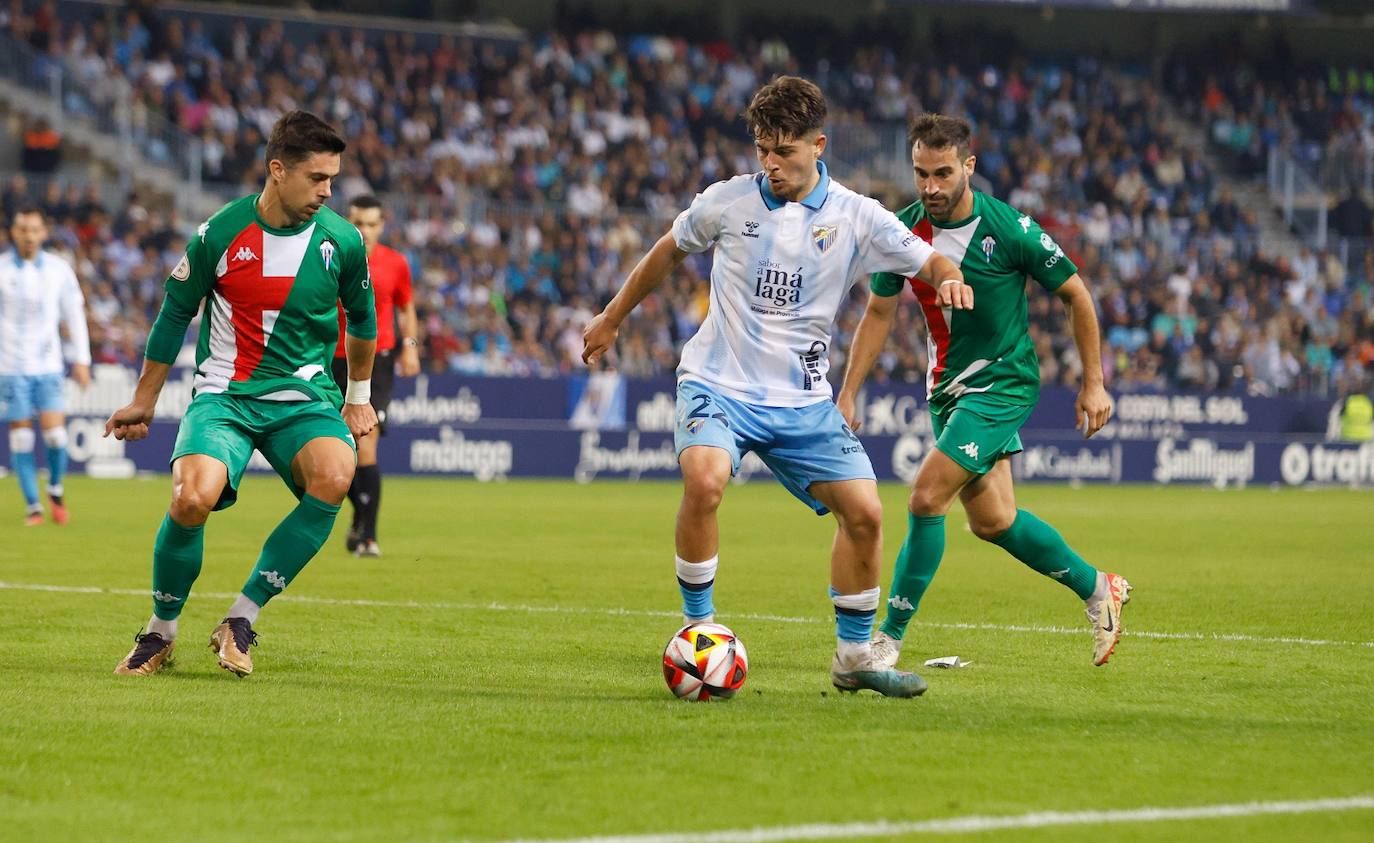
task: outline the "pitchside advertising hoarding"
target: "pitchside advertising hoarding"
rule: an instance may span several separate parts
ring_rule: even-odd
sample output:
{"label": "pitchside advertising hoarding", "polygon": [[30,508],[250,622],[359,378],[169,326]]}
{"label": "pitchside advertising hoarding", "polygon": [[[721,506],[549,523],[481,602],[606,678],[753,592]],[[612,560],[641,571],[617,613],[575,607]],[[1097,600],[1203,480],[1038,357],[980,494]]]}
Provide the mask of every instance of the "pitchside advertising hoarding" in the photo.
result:
{"label": "pitchside advertising hoarding", "polygon": [[[488,482],[513,477],[573,478],[578,481],[676,478],[674,384],[670,379],[633,380],[603,373],[552,379],[474,378],[445,373],[398,380],[379,457],[386,474],[468,477]],[[1012,462],[1021,481],[1241,485],[1374,484],[1374,443],[1331,442],[1333,403],[1317,399],[1154,393],[1116,395],[1116,419],[1090,441],[1074,431],[1073,392],[1062,387],[1045,388],[1040,403],[1022,433],[1026,451]],[[131,396],[138,373],[122,366],[98,366],[90,389],[67,383],[69,442],[73,470],[103,477],[127,477],[139,472],[165,472],[180,418],[192,397],[190,370],[176,369],[162,394],[149,438],[133,444],[102,438],[104,419]],[[909,482],[933,443],[922,384],[873,384],[863,395],[861,437],[880,479]],[[770,476],[761,460],[746,458],[736,481],[745,482]],[[0,464],[8,465],[7,440],[0,436]],[[271,471],[264,459],[257,456],[250,470]]]}

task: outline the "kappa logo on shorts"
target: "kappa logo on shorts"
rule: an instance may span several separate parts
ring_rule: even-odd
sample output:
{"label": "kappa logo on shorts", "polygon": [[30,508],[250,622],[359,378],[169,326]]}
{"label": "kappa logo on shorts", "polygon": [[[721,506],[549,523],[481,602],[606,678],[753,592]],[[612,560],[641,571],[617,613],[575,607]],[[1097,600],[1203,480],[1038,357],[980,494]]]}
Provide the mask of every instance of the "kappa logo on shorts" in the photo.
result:
{"label": "kappa logo on shorts", "polygon": [[970,442],[958,447],[962,451],[972,459],[978,459],[979,448],[975,442]]}

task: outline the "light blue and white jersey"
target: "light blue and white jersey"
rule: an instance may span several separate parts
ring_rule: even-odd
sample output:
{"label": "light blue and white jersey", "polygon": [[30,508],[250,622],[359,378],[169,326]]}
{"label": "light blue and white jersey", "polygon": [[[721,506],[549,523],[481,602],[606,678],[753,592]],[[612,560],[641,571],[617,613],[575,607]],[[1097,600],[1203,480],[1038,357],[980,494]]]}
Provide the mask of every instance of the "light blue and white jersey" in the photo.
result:
{"label": "light blue and white jersey", "polygon": [[911,277],[923,267],[934,251],[875,200],[858,194],[829,178],[825,163],[819,162],[820,180],[813,191],[797,203],[776,199],[762,173],[735,177],[709,186],[677,218],[671,230],[678,249],[695,254],[716,246],[710,278],[709,313],[698,331],[684,346],[677,379],[700,381],[737,400],[765,406],[802,407],[829,399],[833,393],[827,378],[832,327],[844,297],[855,281],[880,270]]}
{"label": "light blue and white jersey", "polygon": [[13,248],[0,254],[0,375],[40,375],[64,373],[63,343],[58,326],[66,325],[70,347],[70,363],[89,365],[91,359],[83,296],[73,269],[66,261],[52,252],[40,251],[32,261],[21,259]]}

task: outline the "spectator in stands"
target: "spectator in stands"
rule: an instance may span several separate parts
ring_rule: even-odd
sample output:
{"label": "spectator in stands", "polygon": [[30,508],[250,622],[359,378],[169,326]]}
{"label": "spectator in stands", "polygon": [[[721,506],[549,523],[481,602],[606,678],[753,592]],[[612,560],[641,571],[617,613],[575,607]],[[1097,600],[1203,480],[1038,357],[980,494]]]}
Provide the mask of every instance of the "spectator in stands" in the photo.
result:
{"label": "spectator in stands", "polygon": [[26,172],[37,174],[48,174],[57,170],[62,162],[62,136],[45,120],[40,118],[32,122],[23,135],[23,147],[21,157],[21,165]]}

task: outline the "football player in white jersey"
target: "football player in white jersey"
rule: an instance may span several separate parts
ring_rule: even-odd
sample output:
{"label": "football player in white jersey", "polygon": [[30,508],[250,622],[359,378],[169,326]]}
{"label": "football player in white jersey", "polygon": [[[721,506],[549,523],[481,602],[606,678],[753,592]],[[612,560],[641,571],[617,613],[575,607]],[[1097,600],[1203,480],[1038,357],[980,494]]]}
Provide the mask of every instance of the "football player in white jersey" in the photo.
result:
{"label": "football player in white jersey", "polygon": [[69,518],[62,483],[68,460],[63,398],[64,376],[64,345],[60,329],[65,326],[73,379],[84,389],[90,382],[90,350],[83,295],[73,269],[62,257],[41,248],[49,233],[43,212],[36,206],[24,206],[15,212],[10,231],[12,248],[0,255],[0,420],[8,422],[11,462],[26,503],[25,525],[36,526],[43,524],[43,508],[40,502],[35,453],[37,441],[32,424],[35,415],[39,420],[49,475],[47,493],[53,522],[65,525]]}
{"label": "football player in white jersey", "polygon": [[824,163],[826,102],[818,87],[805,79],[783,76],[759,89],[745,113],[762,171],[716,183],[701,193],[633,269],[619,292],[585,330],[583,360],[593,365],[611,349],[623,321],[687,256],[714,247],[708,317],[683,350],[679,368],[675,444],[685,488],[676,523],[676,570],[687,623],[714,621],[713,586],[718,563],[717,508],[744,453],[755,452],[792,494],[821,515],[832,511],[838,521],[831,562],[831,596],[837,623],[837,648],[831,671],[832,684],[844,691],[870,689],[887,696],[914,697],[927,688],[921,677],[873,662],[868,638],[878,607],[882,511],[872,467],[863,448],[834,405],[826,375],[834,318],[854,281],[880,269],[915,276],[935,288],[942,308],[971,309],[974,297],[955,264],[934,251],[877,202],[832,181]]}

